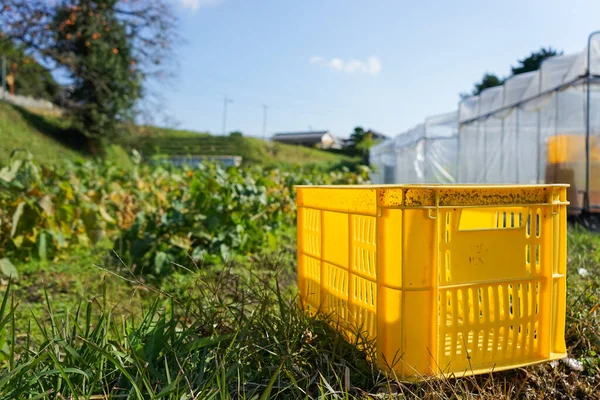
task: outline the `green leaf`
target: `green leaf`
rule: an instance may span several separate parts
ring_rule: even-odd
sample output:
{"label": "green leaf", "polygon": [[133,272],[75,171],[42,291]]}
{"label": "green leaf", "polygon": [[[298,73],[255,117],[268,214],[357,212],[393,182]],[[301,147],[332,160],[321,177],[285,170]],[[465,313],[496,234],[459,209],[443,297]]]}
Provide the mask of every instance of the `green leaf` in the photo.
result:
{"label": "green leaf", "polygon": [[41,260],[46,261],[47,259],[47,235],[45,232],[41,232],[38,237],[37,243],[38,249],[38,255]]}
{"label": "green leaf", "polygon": [[277,238],[273,232],[268,232],[267,235],[267,241],[269,249],[274,250],[278,249],[277,248]]}
{"label": "green leaf", "polygon": [[225,244],[223,242],[220,246],[220,253],[223,260],[226,261],[230,260],[231,255],[230,248]]}
{"label": "green leaf", "polygon": [[13,179],[14,180],[19,170],[23,163],[23,160],[13,160],[10,166],[7,166],[1,169],[0,170],[0,179],[10,183]]}
{"label": "green leaf", "polygon": [[13,215],[12,219],[11,238],[12,236],[13,238],[16,233],[19,221],[23,213],[26,204],[23,200],[23,202],[19,203]]}
{"label": "green leaf", "polygon": [[116,222],[110,215],[107,211],[103,204],[98,207],[101,216],[105,221],[112,224],[116,224]]}
{"label": "green leaf", "polygon": [[1,259],[0,260],[0,271],[5,277],[9,278],[18,279],[19,277],[18,272],[16,268],[11,262],[8,258],[3,258]]}
{"label": "green leaf", "polygon": [[192,252],[192,256],[193,260],[198,261],[203,260],[206,254],[206,250],[200,247],[195,247]]}
{"label": "green leaf", "polygon": [[182,236],[174,236],[170,239],[170,243],[175,246],[185,250],[188,251],[191,249],[191,241],[188,237]]}
{"label": "green leaf", "polygon": [[154,262],[155,268],[155,273],[160,274],[163,270],[165,266],[169,261],[169,256],[164,252],[160,252],[160,251],[156,253]]}
{"label": "green leaf", "polygon": [[141,155],[137,150],[133,149],[131,153],[131,160],[134,165],[138,165],[140,164],[142,160],[142,156]]}
{"label": "green leaf", "polygon": [[64,234],[59,230],[55,230],[53,229],[54,230],[49,230],[49,234],[53,237],[59,247],[66,247],[67,245]]}
{"label": "green leaf", "polygon": [[44,195],[38,202],[38,204],[45,212],[49,216],[54,214],[54,205],[50,196],[48,195]]}
{"label": "green leaf", "polygon": [[23,235],[19,235],[19,236],[13,238],[12,241],[16,248],[19,249],[22,245],[24,240],[24,236]]}
{"label": "green leaf", "polygon": [[82,245],[84,247],[89,247],[90,245],[90,240],[88,236],[84,233],[78,233],[76,236],[78,244]]}

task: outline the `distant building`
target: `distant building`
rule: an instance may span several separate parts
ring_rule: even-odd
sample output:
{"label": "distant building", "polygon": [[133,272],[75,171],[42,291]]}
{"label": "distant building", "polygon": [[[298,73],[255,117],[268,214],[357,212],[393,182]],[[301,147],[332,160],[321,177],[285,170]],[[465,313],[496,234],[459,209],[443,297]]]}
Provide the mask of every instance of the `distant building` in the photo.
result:
{"label": "distant building", "polygon": [[370,134],[373,141],[377,141],[389,139],[388,138],[387,136],[383,134],[370,129],[365,133],[368,135]]}
{"label": "distant building", "polygon": [[354,144],[353,140],[349,138],[344,138],[346,139],[342,139],[342,147],[344,148],[352,146]]}
{"label": "distant building", "polygon": [[325,130],[323,131],[313,131],[299,132],[279,133],[275,134],[272,138],[273,141],[287,144],[298,145],[314,148],[327,149],[342,149],[342,141],[333,135],[329,131]]}
{"label": "distant building", "polygon": [[[369,130],[364,133],[367,135],[371,135],[371,140],[376,143],[377,142],[388,139],[389,138],[385,135],[381,133],[377,132],[373,130]],[[345,149],[347,147],[352,147],[354,144],[354,140],[353,142],[352,138],[342,139],[342,145]]]}

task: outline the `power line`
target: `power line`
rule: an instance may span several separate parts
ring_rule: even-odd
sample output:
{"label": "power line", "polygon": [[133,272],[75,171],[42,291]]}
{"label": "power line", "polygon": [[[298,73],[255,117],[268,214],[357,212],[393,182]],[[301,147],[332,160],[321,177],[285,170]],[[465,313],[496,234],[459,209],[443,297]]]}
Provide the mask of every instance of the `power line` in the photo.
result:
{"label": "power line", "polygon": [[[273,107],[269,106],[272,110],[276,110],[296,114],[300,113],[309,115],[328,115],[336,111],[345,111],[345,108],[339,108],[335,107],[332,109],[330,105],[326,106],[327,110],[315,111],[308,111],[306,107],[310,108],[313,102],[293,96],[286,95],[275,91],[262,88],[258,88],[248,84],[220,77],[215,77],[214,75],[200,79],[206,82],[230,84],[254,93],[256,95],[264,96],[264,94],[269,94],[276,97],[286,99],[292,101],[277,101],[278,104],[283,104],[283,110],[278,106]],[[239,92],[236,96],[236,104],[259,107],[262,105],[260,104],[252,102],[239,102]],[[304,109],[307,111],[296,111],[299,109]],[[257,96],[250,96],[256,98]]]}
{"label": "power line", "polygon": [[[285,98],[292,101],[296,102],[303,103],[301,107],[312,104],[313,102],[293,96],[291,96],[272,90],[266,89],[263,87],[259,88],[255,86],[249,85],[245,82],[243,83],[239,81],[228,79],[214,75],[210,76],[204,76],[203,81],[213,83],[228,84],[237,86],[239,88],[245,89],[256,94],[264,95],[265,93],[273,95],[280,98]],[[292,106],[294,107],[298,107],[298,103]],[[284,103],[288,103],[285,100]],[[238,102],[236,100],[236,105]]]}
{"label": "power line", "polygon": [[[333,112],[330,108],[325,111],[312,111],[308,110],[303,107],[296,106],[292,104],[278,103],[278,105],[267,105],[268,109],[272,111],[276,111],[279,113],[283,113],[297,115],[302,115],[325,116],[329,115]],[[264,108],[265,105],[254,101],[240,101],[237,95],[234,103],[238,106],[243,106],[251,108]],[[204,94],[194,94],[194,97],[202,98],[208,101],[223,104],[223,97],[216,97]],[[228,99],[232,102],[233,102],[233,99]]]}

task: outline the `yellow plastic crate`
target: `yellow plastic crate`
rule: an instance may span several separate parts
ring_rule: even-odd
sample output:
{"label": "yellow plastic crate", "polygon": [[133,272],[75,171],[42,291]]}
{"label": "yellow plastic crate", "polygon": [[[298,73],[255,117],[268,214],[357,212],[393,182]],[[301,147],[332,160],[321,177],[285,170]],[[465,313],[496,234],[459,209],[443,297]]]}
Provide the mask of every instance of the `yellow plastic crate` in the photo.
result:
{"label": "yellow plastic crate", "polygon": [[301,303],[308,310],[329,315],[333,326],[344,334],[349,341],[371,347],[378,366],[384,370],[393,370],[398,378],[412,380],[427,376],[463,376],[513,368],[564,357],[567,353],[564,338],[566,291],[566,185],[490,186],[472,185],[466,186],[383,185],[379,186],[297,186],[298,226],[298,280]]}

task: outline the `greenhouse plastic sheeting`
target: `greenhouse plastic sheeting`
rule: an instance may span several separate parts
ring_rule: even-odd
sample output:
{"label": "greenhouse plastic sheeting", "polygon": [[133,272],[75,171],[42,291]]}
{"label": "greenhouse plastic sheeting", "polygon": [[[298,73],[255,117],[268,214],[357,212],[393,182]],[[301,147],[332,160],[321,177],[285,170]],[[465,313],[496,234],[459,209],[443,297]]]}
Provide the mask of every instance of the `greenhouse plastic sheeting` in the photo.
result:
{"label": "greenhouse plastic sheeting", "polygon": [[[523,183],[567,183],[571,185],[568,195],[572,210],[583,208],[588,184],[586,174],[589,168],[589,204],[591,208],[600,208],[600,112],[600,35],[593,35],[590,40],[588,69],[588,49],[576,54],[552,57],[544,61],[539,70],[511,77],[503,85],[485,90],[480,95],[464,99],[459,105],[459,117],[458,181],[462,183]],[[589,99],[589,126],[590,142],[589,159],[586,154],[588,95]]]}
{"label": "greenhouse plastic sheeting", "polygon": [[424,125],[420,124],[403,134],[397,136],[395,140],[396,170],[395,179],[395,183],[408,183],[406,182],[420,183],[424,183],[424,158],[423,144],[424,134]]}
{"label": "greenhouse plastic sheeting", "polygon": [[371,181],[376,184],[394,183],[395,179],[396,164],[395,166],[396,159],[394,149],[394,139],[388,139],[373,146],[370,150],[370,164],[373,168],[373,171],[371,175]]}
{"label": "greenhouse plastic sheeting", "polygon": [[[375,167],[375,171],[370,179],[376,184],[389,183],[452,183],[456,181],[458,140],[457,141],[458,125],[458,115],[456,111],[427,118],[424,122],[390,140],[378,144],[371,148],[370,155],[371,165]],[[385,174],[384,170],[394,168],[394,172]]]}
{"label": "greenhouse plastic sheeting", "polygon": [[425,165],[424,169],[425,183],[455,183],[458,171],[458,114],[456,111],[429,117],[425,121],[424,161]]}

